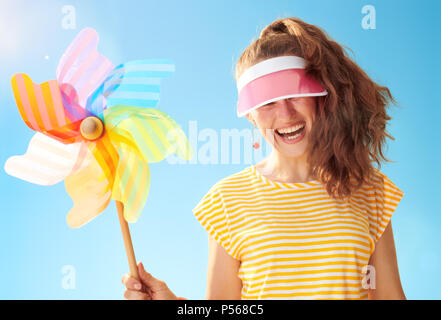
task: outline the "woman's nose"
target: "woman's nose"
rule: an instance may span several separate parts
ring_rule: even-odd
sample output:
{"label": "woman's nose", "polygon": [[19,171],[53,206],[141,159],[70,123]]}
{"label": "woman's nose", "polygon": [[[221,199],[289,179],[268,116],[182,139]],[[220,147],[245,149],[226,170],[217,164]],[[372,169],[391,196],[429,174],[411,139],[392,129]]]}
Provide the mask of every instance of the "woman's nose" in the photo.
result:
{"label": "woman's nose", "polygon": [[278,109],[278,117],[281,118],[292,118],[294,114],[295,116],[296,111],[294,106],[286,99],[282,99],[279,104]]}

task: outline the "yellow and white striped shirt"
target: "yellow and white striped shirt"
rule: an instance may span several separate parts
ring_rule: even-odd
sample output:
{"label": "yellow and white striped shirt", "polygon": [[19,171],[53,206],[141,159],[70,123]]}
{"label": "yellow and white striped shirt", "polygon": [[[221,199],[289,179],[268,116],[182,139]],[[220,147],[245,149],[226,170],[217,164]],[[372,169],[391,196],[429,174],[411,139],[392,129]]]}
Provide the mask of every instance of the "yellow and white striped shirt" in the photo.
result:
{"label": "yellow and white striped shirt", "polygon": [[318,180],[302,183],[285,183],[270,180],[261,174],[254,166],[250,166],[217,182],[193,209],[194,215],[209,234],[233,257],[241,262],[238,276],[242,281],[241,299],[367,299],[367,290],[362,281],[366,271],[362,268],[367,265],[376,243],[381,236],[404,193],[379,170],[375,169],[375,177],[371,183],[363,185],[349,200],[337,200],[328,195],[323,185]]}

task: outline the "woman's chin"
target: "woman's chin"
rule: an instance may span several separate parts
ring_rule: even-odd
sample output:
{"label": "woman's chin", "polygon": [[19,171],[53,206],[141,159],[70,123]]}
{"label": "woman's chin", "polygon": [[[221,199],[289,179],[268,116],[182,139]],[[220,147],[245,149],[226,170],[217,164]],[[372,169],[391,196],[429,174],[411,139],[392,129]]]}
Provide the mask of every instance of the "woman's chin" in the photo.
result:
{"label": "woman's chin", "polygon": [[307,142],[307,139],[301,139],[303,140],[296,142],[298,143],[285,143],[280,137],[276,137],[277,141],[273,147],[277,149],[280,153],[287,157],[291,157],[295,158],[303,156],[305,154]]}

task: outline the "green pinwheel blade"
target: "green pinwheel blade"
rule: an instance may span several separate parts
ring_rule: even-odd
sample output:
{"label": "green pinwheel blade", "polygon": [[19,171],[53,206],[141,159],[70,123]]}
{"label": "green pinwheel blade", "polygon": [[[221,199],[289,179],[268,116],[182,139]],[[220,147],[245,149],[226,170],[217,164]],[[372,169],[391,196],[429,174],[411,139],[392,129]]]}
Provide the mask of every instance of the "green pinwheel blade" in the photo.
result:
{"label": "green pinwheel blade", "polygon": [[104,119],[105,127],[109,134],[112,140],[116,144],[123,143],[137,150],[137,151],[146,162],[151,163],[160,161],[170,154],[174,153],[184,160],[189,160],[193,155],[193,151],[185,134],[177,123],[167,114],[157,109],[136,107],[122,105],[118,105],[104,111]]}

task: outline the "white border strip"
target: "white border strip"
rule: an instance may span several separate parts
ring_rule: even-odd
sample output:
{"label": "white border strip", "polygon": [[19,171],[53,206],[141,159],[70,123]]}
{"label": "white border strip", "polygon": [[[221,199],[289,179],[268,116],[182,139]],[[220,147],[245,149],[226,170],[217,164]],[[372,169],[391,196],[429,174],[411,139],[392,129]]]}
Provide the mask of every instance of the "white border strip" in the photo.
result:
{"label": "white border strip", "polygon": [[280,57],[271,58],[260,62],[252,66],[245,71],[238,79],[237,84],[238,93],[250,82],[258,78],[267,74],[283,70],[290,69],[304,69],[306,65],[306,60],[300,57],[296,56],[278,56]]}

